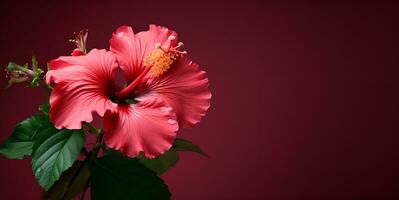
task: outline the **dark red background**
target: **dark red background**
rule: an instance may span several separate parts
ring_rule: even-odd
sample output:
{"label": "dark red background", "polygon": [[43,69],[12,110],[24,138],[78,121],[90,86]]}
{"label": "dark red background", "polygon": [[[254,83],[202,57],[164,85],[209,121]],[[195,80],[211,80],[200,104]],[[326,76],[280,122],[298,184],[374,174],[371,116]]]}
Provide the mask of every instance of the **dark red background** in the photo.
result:
{"label": "dark red background", "polygon": [[[399,6],[393,4],[339,3],[260,3],[248,1],[238,2],[204,2],[198,3],[166,1],[162,3],[147,1],[108,3],[88,3],[80,2],[53,3],[38,1],[31,4],[0,4],[0,64],[4,66],[10,61],[23,63],[28,61],[32,52],[36,53],[43,65],[50,59],[69,53],[74,46],[67,42],[73,32],[85,28],[89,29],[89,47],[108,48],[108,40],[116,27],[125,24],[132,25],[135,30],[146,30],[149,23],[164,25],[177,31],[193,59],[199,63],[208,72],[213,96],[211,109],[200,125],[191,130],[183,130],[180,136],[190,139],[201,146],[210,155],[210,159],[194,154],[184,153],[179,164],[164,176],[175,200],[274,199],[399,199],[399,176],[398,87],[398,38]],[[36,107],[44,98],[43,91],[21,87],[14,87],[0,92],[0,139],[7,137],[15,124],[36,112]],[[28,161],[17,161],[0,158],[0,199],[39,199],[41,190],[34,178]],[[2,76],[1,85],[5,85],[5,80]]]}

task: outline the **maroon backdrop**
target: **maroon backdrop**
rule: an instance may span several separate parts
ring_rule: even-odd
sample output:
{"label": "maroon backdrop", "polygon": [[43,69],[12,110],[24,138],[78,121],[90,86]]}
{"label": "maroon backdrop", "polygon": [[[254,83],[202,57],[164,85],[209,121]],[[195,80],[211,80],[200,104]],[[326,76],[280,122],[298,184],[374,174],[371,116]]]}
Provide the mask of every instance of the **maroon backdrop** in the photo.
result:
{"label": "maroon backdrop", "polygon": [[[108,48],[108,41],[114,29],[123,24],[132,25],[135,30],[146,30],[149,23],[164,25],[177,31],[193,59],[199,63],[208,72],[213,96],[211,109],[202,122],[192,130],[183,130],[180,136],[191,140],[200,145],[210,155],[210,159],[192,153],[183,153],[180,163],[164,176],[175,200],[274,199],[399,199],[399,182],[398,83],[398,38],[399,6],[392,4],[328,4],[260,3],[248,1],[223,3],[209,2],[196,3],[167,1],[160,3],[148,1],[109,3],[87,3],[81,2],[51,3],[37,1],[33,4],[0,4],[0,64],[5,66],[9,60],[21,63],[27,62],[34,51],[43,66],[47,60],[70,53],[74,45],[67,42],[73,32],[85,28],[89,29],[89,47]],[[18,86],[0,92],[0,139],[7,137],[15,124],[36,112],[37,105],[44,99],[43,91]],[[32,174],[29,161],[17,161],[0,158],[0,199],[39,199],[41,190]],[[0,84],[4,86],[6,82],[2,76]]]}

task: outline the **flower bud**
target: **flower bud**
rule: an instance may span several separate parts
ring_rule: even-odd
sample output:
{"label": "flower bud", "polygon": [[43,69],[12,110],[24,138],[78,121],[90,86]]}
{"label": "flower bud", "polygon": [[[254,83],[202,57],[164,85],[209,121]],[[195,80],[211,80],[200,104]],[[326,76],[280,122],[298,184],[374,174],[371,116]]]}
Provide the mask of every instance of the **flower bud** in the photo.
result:
{"label": "flower bud", "polygon": [[32,66],[31,68],[32,69],[28,68],[28,64],[26,64],[22,66],[12,62],[9,63],[5,70],[6,72],[6,77],[9,78],[8,84],[7,88],[13,85],[14,84],[19,83],[30,82],[31,87],[36,87],[41,86],[43,82],[41,78],[42,76],[43,70],[38,67],[38,63],[36,57],[32,55]]}
{"label": "flower bud", "polygon": [[6,77],[9,78],[8,85],[7,87],[9,87],[13,85],[13,84],[26,82],[30,80],[30,77],[34,74],[33,71],[27,68],[27,65],[23,66],[21,66],[15,63],[11,62],[10,62],[5,70],[6,72]]}

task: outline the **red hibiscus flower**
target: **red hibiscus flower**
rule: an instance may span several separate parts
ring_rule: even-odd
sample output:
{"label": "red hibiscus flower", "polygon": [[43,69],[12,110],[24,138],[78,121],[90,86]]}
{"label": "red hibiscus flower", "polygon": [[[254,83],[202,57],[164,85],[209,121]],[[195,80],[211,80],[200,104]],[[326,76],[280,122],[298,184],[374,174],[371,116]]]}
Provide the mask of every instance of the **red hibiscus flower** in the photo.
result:
{"label": "red hibiscus flower", "polygon": [[[150,25],[149,30],[135,34],[131,27],[123,26],[117,29],[110,40],[110,51],[94,49],[85,55],[75,56],[63,56],[49,62],[51,69],[46,75],[46,81],[54,85],[50,100],[51,109],[50,118],[57,128],[80,129],[83,122],[92,122],[94,111],[103,118],[105,134],[104,141],[107,146],[122,151],[126,156],[135,157],[142,151],[146,157],[151,158],[161,155],[171,147],[179,127],[190,127],[198,123],[205,114],[210,105],[211,94],[208,87],[208,79],[204,71],[199,70],[198,65],[192,62],[187,56],[186,52],[181,50],[183,43],[178,42],[177,34],[173,31],[161,26]],[[119,67],[123,72],[128,85],[124,89],[115,85],[116,73]]]}

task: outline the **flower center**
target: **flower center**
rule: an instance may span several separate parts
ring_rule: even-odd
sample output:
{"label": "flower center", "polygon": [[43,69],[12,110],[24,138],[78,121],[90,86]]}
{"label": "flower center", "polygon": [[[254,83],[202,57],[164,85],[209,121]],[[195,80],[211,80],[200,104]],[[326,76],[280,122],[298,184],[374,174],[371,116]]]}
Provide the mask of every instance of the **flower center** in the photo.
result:
{"label": "flower center", "polygon": [[[154,78],[158,77],[162,75],[169,70],[171,66],[176,60],[180,56],[187,53],[186,51],[180,51],[179,49],[183,46],[183,42],[179,42],[177,46],[166,45],[162,47],[160,43],[157,43],[154,50],[147,56],[143,60],[145,68],[141,74],[132,82],[126,87],[115,94],[119,99],[123,99],[129,96],[134,89],[141,83],[146,75],[150,78]],[[175,36],[169,36],[168,40],[175,40]]]}

